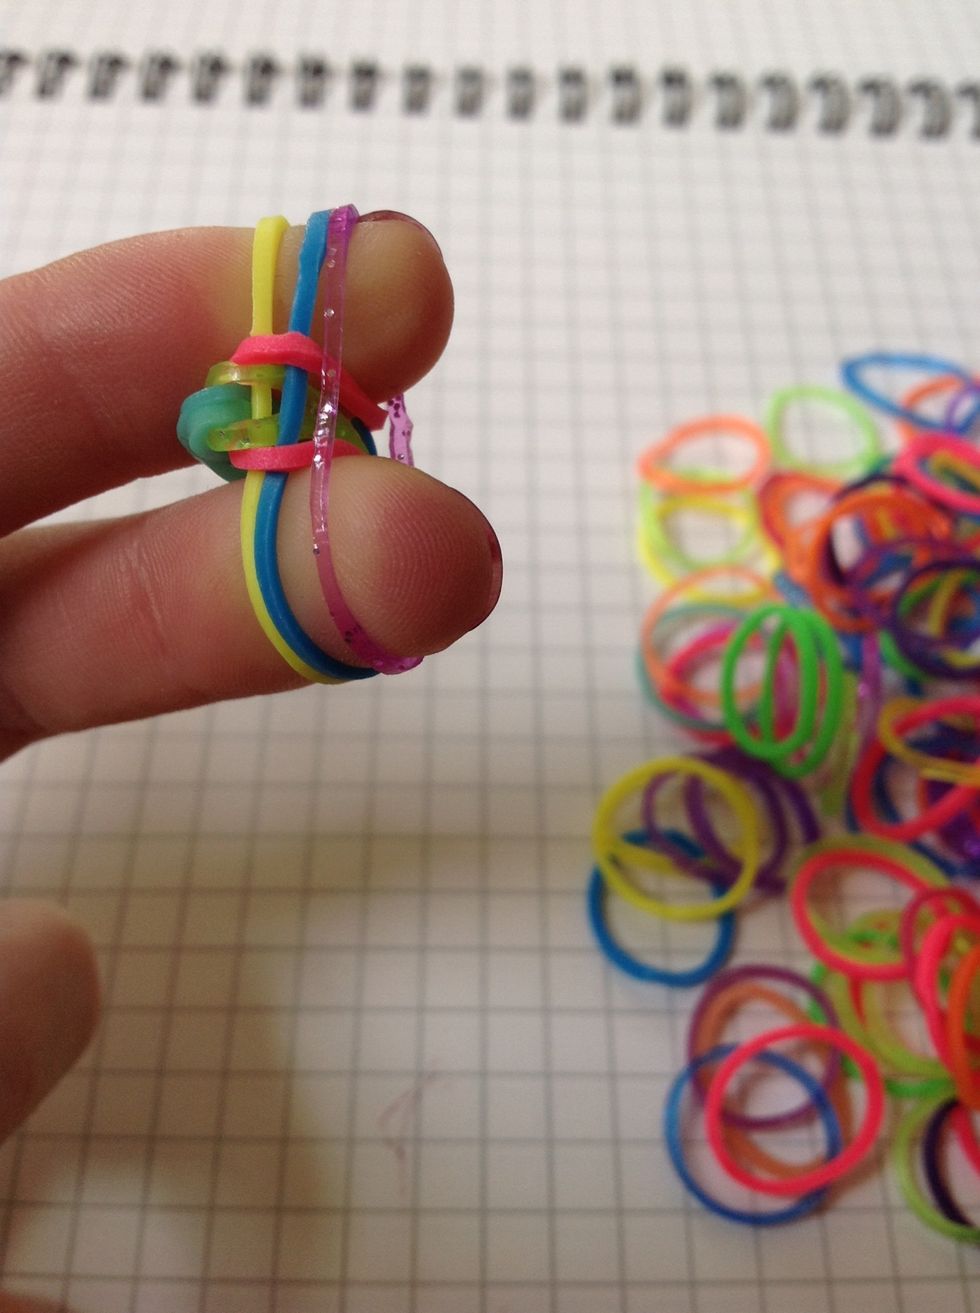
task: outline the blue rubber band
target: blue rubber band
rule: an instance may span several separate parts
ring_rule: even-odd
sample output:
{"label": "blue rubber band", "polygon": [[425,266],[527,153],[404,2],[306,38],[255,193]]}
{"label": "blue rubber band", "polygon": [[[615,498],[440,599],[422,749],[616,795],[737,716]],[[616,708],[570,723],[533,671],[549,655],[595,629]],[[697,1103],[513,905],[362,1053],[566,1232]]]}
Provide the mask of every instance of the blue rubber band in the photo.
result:
{"label": "blue rubber band", "polygon": [[952,432],[963,433],[969,430],[980,412],[980,396],[961,420],[951,428],[944,418],[933,419],[905,407],[878,391],[864,380],[863,371],[872,368],[920,370],[937,375],[953,375],[967,385],[974,383],[973,377],[960,366],[941,357],[925,354],[912,354],[881,352],[874,352],[845,359],[842,363],[841,371],[844,384],[867,404],[895,418],[909,421],[922,429],[944,433]]}
{"label": "blue rubber band", "polygon": [[[329,655],[312,640],[299,623],[286,600],[279,569],[277,548],[279,516],[288,473],[265,472],[257,504],[254,547],[255,569],[260,591],[270,618],[283,639],[306,664],[327,677],[347,681],[373,677],[377,672],[370,668],[347,664]],[[297,279],[288,326],[290,330],[310,334],[320,273],[325,254],[330,211],[320,211],[310,215],[299,257]],[[291,445],[297,441],[303,417],[309,379],[306,371],[296,366],[286,366],[281,397],[277,445]]]}
{"label": "blue rubber band", "polygon": [[[686,1189],[711,1212],[727,1220],[755,1227],[767,1227],[793,1221],[812,1212],[824,1202],[828,1193],[827,1186],[802,1196],[789,1206],[774,1211],[757,1213],[731,1207],[714,1198],[693,1178],[685,1159],[680,1127],[680,1105],[685,1088],[702,1067],[718,1062],[736,1050],[737,1045],[721,1045],[700,1056],[682,1070],[674,1080],[665,1102],[664,1127],[666,1146],[673,1165]],[[843,1144],[839,1121],[826,1093],[818,1081],[804,1068],[781,1053],[762,1051],[757,1055],[757,1059],[778,1068],[798,1081],[813,1101],[822,1120],[826,1134],[826,1152],[828,1160],[840,1153]]]}
{"label": "blue rubber band", "polygon": [[[597,866],[593,871],[587,892],[587,906],[590,928],[599,947],[611,964],[634,979],[647,983],[656,983],[678,988],[692,987],[702,983],[724,965],[731,953],[734,939],[736,916],[733,909],[719,916],[716,942],[707,958],[699,965],[686,971],[673,971],[649,964],[633,956],[614,939],[607,923],[605,906],[608,890]],[[692,857],[704,856],[699,846],[679,832],[666,831],[666,837]],[[632,843],[642,843],[646,837],[645,831],[632,831],[624,837]],[[711,882],[716,896],[721,897],[728,886]]]}

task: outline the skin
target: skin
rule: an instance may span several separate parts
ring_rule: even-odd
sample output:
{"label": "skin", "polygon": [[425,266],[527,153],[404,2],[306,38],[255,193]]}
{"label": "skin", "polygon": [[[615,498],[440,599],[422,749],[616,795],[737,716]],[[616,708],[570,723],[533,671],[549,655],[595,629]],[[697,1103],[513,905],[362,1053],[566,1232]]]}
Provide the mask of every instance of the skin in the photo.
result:
{"label": "skin", "polygon": [[[241,574],[237,539],[241,483],[224,485],[171,506],[113,521],[34,527],[35,520],[98,492],[187,464],[173,431],[182,398],[201,385],[210,363],[227,357],[249,330],[250,231],[214,228],[170,232],[113,243],[0,282],[0,359],[5,377],[17,380],[0,409],[4,476],[0,496],[0,760],[46,736],[302,684],[263,636],[253,616]],[[331,485],[331,529],[337,575],[354,613],[388,650],[410,654],[437,653],[483,621],[497,603],[501,574],[499,547],[487,520],[465,497],[424,474],[391,461],[347,458],[336,463]],[[12,1133],[84,1051],[98,1022],[99,984],[91,943],[57,906],[11,899],[0,904],[0,1136]],[[448,339],[453,313],[452,287],[437,244],[425,228],[405,216],[381,212],[363,218],[352,238],[348,265],[344,363],[375,401],[406,390],[433,368]],[[285,586],[299,620],[325,650],[351,660],[326,611],[309,545],[308,474],[290,477],[281,520],[280,561]],[[285,239],[277,287],[277,322],[284,322],[302,231],[294,228]],[[0,1313],[36,1313],[51,1306],[0,1293]]]}

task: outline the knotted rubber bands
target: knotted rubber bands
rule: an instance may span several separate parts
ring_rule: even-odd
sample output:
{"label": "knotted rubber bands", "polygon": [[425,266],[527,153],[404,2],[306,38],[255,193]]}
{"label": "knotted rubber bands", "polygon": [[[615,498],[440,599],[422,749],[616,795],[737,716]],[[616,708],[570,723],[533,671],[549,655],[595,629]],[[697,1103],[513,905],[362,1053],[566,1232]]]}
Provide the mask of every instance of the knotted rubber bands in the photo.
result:
{"label": "knotted rubber bands", "polygon": [[[252,257],[253,305],[251,333],[228,360],[210,370],[206,387],[183,402],[177,434],[189,453],[227,480],[245,477],[241,511],[241,549],[247,589],[256,618],[272,645],[296,672],[312,682],[335,683],[412,669],[422,658],[392,655],[365,631],[348,606],[333,568],[328,527],[329,480],[335,457],[376,453],[370,430],[389,421],[389,454],[401,463],[411,464],[411,425],[401,397],[392,398],[386,411],[375,404],[342,365],[343,319],[347,249],[358,212],[351,206],[310,215],[300,252],[295,292],[286,332],[273,332],[273,288],[278,256],[287,221],[281,217],[260,220],[255,232]],[[342,662],[323,650],[303,629],[287,601],[278,566],[279,515],[288,474],[310,466],[313,549],[325,602],[345,642],[361,665]],[[310,336],[321,271],[325,269],[323,346],[319,346]]]}

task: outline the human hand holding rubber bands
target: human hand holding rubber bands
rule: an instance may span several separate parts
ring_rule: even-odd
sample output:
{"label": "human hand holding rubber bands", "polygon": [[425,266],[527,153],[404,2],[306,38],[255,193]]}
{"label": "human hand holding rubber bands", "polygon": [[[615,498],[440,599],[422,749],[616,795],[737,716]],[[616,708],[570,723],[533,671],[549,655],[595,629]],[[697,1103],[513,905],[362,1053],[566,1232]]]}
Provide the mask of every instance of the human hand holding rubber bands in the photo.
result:
{"label": "human hand holding rubber bands", "polygon": [[[214,228],[163,233],[114,243],[0,282],[0,355],[9,387],[0,416],[4,477],[0,492],[0,760],[43,737],[231,698],[297,687],[306,681],[301,667],[269,640],[243,561],[243,499],[252,480],[233,482],[172,505],[118,520],[37,526],[34,521],[100,492],[189,463],[173,431],[183,401],[257,329],[250,282],[252,233]],[[317,430],[313,466],[263,477],[279,485],[270,568],[300,632],[319,653],[345,668],[403,666],[446,647],[487,618],[499,595],[502,558],[487,519],[465,497],[397,459],[328,459],[330,587],[321,585],[325,554],[312,552],[310,483],[325,476],[316,462],[328,440],[338,456],[351,427],[343,414],[324,417],[325,367],[319,411],[306,417]],[[454,311],[451,284],[438,247],[425,228],[403,215],[378,211],[352,225],[345,281],[341,270],[343,370],[368,408],[397,397],[432,368],[446,344]],[[55,908],[9,901],[0,908],[0,1136],[11,1133],[83,1049],[96,1022],[98,989],[91,951],[84,936]],[[291,301],[304,229],[281,230],[281,247],[269,270],[274,325],[292,328],[299,295]],[[321,281],[310,331],[317,335],[325,285]],[[338,627],[333,615],[355,617],[359,635]],[[32,1307],[0,1296],[0,1313]],[[298,410],[312,409],[304,385]]]}

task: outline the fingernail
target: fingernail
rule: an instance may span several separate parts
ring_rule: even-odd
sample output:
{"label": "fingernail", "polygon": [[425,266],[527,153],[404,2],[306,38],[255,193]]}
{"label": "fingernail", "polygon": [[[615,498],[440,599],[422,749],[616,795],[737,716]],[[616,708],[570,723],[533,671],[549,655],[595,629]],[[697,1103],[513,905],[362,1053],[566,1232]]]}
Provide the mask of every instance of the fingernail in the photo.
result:
{"label": "fingernail", "polygon": [[501,592],[503,569],[501,548],[496,534],[487,521],[487,538],[491,560],[491,581],[486,612],[486,616],[490,615],[496,606]]}
{"label": "fingernail", "polygon": [[376,210],[360,216],[360,222],[365,223],[389,221],[401,221],[411,224],[426,234],[440,252],[439,244],[429,229],[419,221],[413,217],[404,213],[392,210]]}

